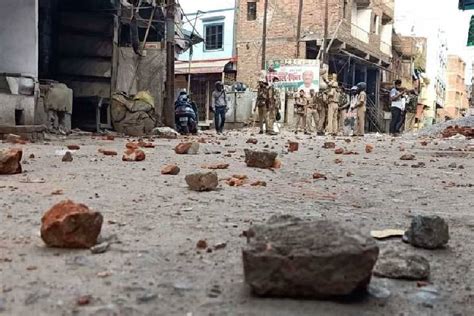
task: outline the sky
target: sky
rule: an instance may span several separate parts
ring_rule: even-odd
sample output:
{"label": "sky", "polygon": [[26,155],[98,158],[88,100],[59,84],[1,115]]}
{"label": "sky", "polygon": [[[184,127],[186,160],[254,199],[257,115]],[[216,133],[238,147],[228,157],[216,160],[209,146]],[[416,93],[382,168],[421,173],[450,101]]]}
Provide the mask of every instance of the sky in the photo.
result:
{"label": "sky", "polygon": [[474,11],[467,11],[463,12],[458,10],[458,0],[395,0],[396,7],[395,10],[395,28],[398,33],[397,26],[402,24],[404,31],[410,30],[413,25],[415,30],[415,35],[423,36],[423,34],[416,34],[431,31],[435,32],[438,27],[445,31],[448,39],[448,53],[458,55],[466,62],[466,80],[470,85],[472,76],[472,62],[474,59],[474,48],[468,48],[466,45],[469,26],[471,16],[474,15]]}

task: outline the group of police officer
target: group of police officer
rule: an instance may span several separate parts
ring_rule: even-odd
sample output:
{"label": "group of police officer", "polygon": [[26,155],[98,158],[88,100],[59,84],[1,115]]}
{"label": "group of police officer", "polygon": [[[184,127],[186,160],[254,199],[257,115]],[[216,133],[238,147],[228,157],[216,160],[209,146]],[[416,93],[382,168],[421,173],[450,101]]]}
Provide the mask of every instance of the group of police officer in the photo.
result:
{"label": "group of police officer", "polygon": [[[345,124],[349,124],[349,128],[353,130],[353,136],[363,136],[365,127],[365,117],[367,96],[365,83],[359,83],[348,92],[338,83],[335,74],[332,79],[327,82],[327,88],[318,92],[312,89],[307,93],[303,88],[296,93],[294,106],[296,119],[295,133],[302,131],[306,134],[314,133],[314,127],[318,135],[334,135],[343,134]],[[254,112],[258,111],[260,134],[266,133],[271,135],[275,135],[274,126],[275,120],[279,120],[281,107],[280,91],[277,87],[279,80],[274,77],[271,84],[264,80],[259,80],[256,104]]]}

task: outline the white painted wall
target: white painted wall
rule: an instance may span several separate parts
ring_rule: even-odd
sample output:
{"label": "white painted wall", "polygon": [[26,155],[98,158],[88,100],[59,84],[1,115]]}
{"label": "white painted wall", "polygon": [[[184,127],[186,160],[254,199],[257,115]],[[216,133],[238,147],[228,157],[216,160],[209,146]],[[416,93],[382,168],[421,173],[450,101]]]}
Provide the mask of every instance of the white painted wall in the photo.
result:
{"label": "white painted wall", "polygon": [[19,73],[38,77],[38,0],[0,0],[0,72]]}
{"label": "white painted wall", "polygon": [[[235,0],[204,1],[188,0],[181,0],[180,3],[185,13],[190,21],[184,18],[184,27],[186,30],[193,31],[193,27],[195,22],[195,29],[201,37],[205,38],[205,27],[207,24],[220,23],[224,23],[224,42],[222,50],[206,51],[203,43],[194,46],[192,61],[202,60],[223,59],[233,57],[234,47],[234,31],[235,9]],[[189,58],[189,51],[179,56],[179,60],[187,61]]]}

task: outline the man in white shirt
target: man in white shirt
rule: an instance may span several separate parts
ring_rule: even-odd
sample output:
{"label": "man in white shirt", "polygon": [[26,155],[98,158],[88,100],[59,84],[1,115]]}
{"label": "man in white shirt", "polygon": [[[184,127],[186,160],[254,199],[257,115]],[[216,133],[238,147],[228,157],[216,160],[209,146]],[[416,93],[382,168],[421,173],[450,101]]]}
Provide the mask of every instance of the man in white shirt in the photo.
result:
{"label": "man in white shirt", "polygon": [[402,119],[402,114],[405,110],[405,100],[404,96],[406,92],[402,91],[401,84],[402,84],[401,80],[395,80],[395,87],[391,90],[390,94],[391,106],[391,116],[392,114],[390,125],[390,133],[394,136],[398,136],[399,132],[400,123]]}

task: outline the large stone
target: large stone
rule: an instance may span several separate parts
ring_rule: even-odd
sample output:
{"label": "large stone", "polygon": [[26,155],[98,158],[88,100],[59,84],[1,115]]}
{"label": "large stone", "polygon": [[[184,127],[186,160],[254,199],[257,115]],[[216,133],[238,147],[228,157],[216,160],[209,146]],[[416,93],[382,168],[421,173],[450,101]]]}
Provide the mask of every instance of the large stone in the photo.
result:
{"label": "large stone", "polygon": [[167,127],[157,127],[152,130],[152,134],[158,137],[159,138],[170,139],[174,139],[178,138],[179,134],[178,132],[171,128]]}
{"label": "large stone", "polygon": [[144,152],[142,150],[138,149],[126,149],[122,157],[122,161],[131,162],[137,162],[145,160],[146,156]]}
{"label": "large stone", "polygon": [[10,148],[12,149],[0,149],[0,175],[7,175],[18,174],[22,172],[21,162],[22,156],[22,149]]}
{"label": "large stone", "polygon": [[248,167],[260,168],[265,169],[271,168],[274,166],[277,155],[277,153],[276,152],[264,151],[254,151],[249,149],[245,149],[245,161]]}
{"label": "large stone", "polygon": [[261,296],[267,296],[301,298],[329,298],[335,296],[349,295],[355,292],[366,290],[371,278],[373,267],[378,257],[379,249],[374,239],[353,226],[326,220],[314,221],[309,222],[290,217],[282,220],[274,219],[266,225],[253,226],[246,234],[249,242],[243,250],[243,259],[245,280],[250,286],[254,294]]}
{"label": "large stone", "polygon": [[449,228],[445,220],[438,216],[424,216],[418,215],[413,218],[411,225],[408,231],[405,232],[404,240],[416,247],[431,249],[443,248],[449,242]]}
{"label": "large stone", "polygon": [[191,142],[188,143],[181,143],[176,146],[175,149],[176,154],[182,154],[180,155],[187,154],[195,155],[198,153],[200,144],[196,142],[191,143]]}
{"label": "large stone", "polygon": [[77,204],[71,201],[67,200],[57,204],[44,214],[42,218],[41,237],[46,244],[51,247],[72,248],[89,248],[93,246],[97,243],[97,239],[100,233],[103,221],[103,217],[100,213],[91,211],[86,205],[81,204]]}
{"label": "large stone", "polygon": [[420,255],[405,253],[400,249],[392,249],[394,248],[382,251],[376,264],[374,270],[374,276],[397,279],[418,280],[423,280],[428,278],[430,274],[430,265],[427,259]]}
{"label": "large stone", "polygon": [[198,173],[187,175],[185,178],[185,180],[191,190],[198,191],[211,191],[216,189],[218,185],[218,177],[216,172],[210,172],[206,173]]}

